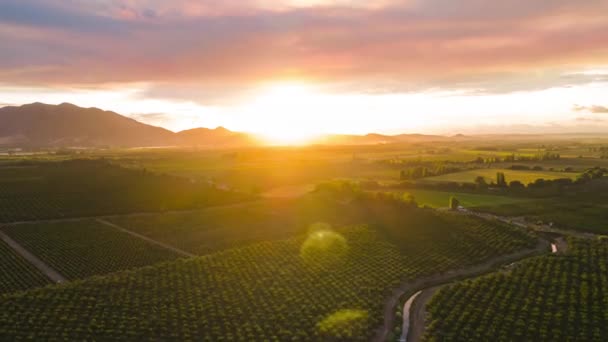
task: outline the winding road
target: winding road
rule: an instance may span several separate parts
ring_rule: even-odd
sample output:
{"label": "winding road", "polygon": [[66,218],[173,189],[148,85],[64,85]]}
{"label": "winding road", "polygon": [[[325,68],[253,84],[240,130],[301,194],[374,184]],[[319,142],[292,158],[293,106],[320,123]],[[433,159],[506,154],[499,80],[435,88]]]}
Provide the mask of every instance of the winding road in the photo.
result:
{"label": "winding road", "polygon": [[[414,294],[420,291],[462,279],[478,276],[491,271],[502,265],[510,264],[516,261],[536,255],[546,253],[549,249],[549,244],[546,240],[539,239],[538,244],[533,248],[521,250],[514,253],[493,258],[488,260],[483,263],[466,268],[454,270],[406,282],[398,288],[394,290],[392,294],[386,302],[384,308],[384,321],[383,325],[372,341],[381,342],[386,341],[389,334],[393,329],[395,325],[395,309],[401,298],[407,294]],[[416,325],[411,320],[408,324],[409,328],[413,330]],[[416,341],[408,336],[407,341]],[[410,315],[404,314],[408,319],[412,316],[410,311]]]}
{"label": "winding road", "polygon": [[[495,258],[481,265],[459,270],[447,274],[427,278],[417,282],[406,284],[400,288],[402,295],[418,290],[406,300],[403,309],[403,321],[400,342],[416,342],[421,340],[425,330],[426,318],[426,306],[435,293],[443,286],[451,282],[477,276],[491,271],[501,264],[511,264],[547,251],[549,246],[552,253],[564,254],[567,250],[568,246],[563,236],[559,236],[550,243],[543,239],[539,238],[539,243],[534,250],[523,251],[506,256]],[[493,219],[538,231],[574,235],[588,238],[590,234],[564,231],[555,228],[529,224],[519,220],[514,222],[513,219],[486,214],[467,211],[463,213],[487,219]],[[390,314],[385,306],[385,322],[383,331],[376,337],[375,341],[386,341],[390,326],[394,319],[394,314]],[[396,301],[393,296],[389,302],[398,302],[398,297]]]}

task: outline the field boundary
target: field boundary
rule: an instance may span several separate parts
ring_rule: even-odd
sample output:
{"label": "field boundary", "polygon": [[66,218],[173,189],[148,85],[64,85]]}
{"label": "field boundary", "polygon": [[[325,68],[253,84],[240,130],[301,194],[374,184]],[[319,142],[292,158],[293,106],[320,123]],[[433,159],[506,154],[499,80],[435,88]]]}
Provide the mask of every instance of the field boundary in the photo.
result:
{"label": "field boundary", "polygon": [[58,272],[49,266],[37,257],[31,253],[10,237],[4,232],[0,230],[0,239],[1,239],[18,254],[29,262],[33,266],[43,273],[50,279],[56,283],[62,283],[68,280]]}
{"label": "field boundary", "polygon": [[182,256],[189,257],[196,257],[197,255],[187,252],[175,247],[161,242],[153,239],[141,234],[132,231],[103,219],[97,217],[96,221],[104,225],[111,227],[128,234],[143,240],[150,243],[161,247],[176,253]]}

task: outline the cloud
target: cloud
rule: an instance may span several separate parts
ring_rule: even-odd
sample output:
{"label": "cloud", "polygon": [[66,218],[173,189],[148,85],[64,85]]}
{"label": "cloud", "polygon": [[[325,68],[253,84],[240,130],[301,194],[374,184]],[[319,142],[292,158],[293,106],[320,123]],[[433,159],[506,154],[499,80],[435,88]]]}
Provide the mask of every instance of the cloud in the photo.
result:
{"label": "cloud", "polygon": [[[221,103],[230,102],[232,96],[245,96],[259,84],[270,81],[301,80],[323,84],[336,91],[371,92],[407,92],[432,88],[461,89],[476,93],[501,93],[608,81],[608,75],[573,74],[576,70],[608,60],[608,2],[592,0],[583,3],[561,0],[490,2],[483,0],[452,1],[442,0],[381,1],[377,2],[349,0],[308,2],[295,0],[274,1],[260,0],[201,1],[179,0],[169,2],[160,0],[98,1],[70,0],[5,0],[0,2],[0,45],[12,47],[0,50],[0,79],[7,83],[38,86],[141,82],[154,83],[147,96],[187,98],[198,102]],[[183,93],[171,90],[182,87]]]}
{"label": "cloud", "polygon": [[165,113],[135,113],[128,116],[137,121],[143,122],[151,125],[158,126],[165,126],[173,122],[174,118],[173,116]]}
{"label": "cloud", "polygon": [[608,107],[598,105],[584,106],[575,104],[573,107],[573,110],[579,112],[587,112],[595,114],[608,114]]}
{"label": "cloud", "polygon": [[604,122],[607,121],[596,117],[578,117],[574,120],[581,122]]}

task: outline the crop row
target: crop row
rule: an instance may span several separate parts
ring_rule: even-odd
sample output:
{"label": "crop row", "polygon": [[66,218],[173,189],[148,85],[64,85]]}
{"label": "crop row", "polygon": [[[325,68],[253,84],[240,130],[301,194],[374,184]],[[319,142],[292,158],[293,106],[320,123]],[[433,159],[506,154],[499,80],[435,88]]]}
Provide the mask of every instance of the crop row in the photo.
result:
{"label": "crop row", "polygon": [[92,220],[80,220],[67,222],[27,224],[8,226],[2,228],[5,232],[29,251],[37,256],[43,261],[71,280],[149,265],[178,258],[176,254],[161,247],[154,245],[125,233]]}
{"label": "crop row", "polygon": [[299,225],[294,223],[288,207],[284,205],[278,207],[272,206],[270,200],[262,203],[253,203],[249,205],[236,208],[224,208],[178,213],[169,213],[154,215],[113,217],[108,220],[114,223],[143,235],[192,253],[201,255],[254,242],[289,237],[300,231]]}
{"label": "crop row", "polygon": [[11,293],[17,291],[26,290],[34,287],[43,286],[51,283],[51,281],[43,274],[35,268],[26,260],[12,250],[5,242],[0,240],[0,295]]}
{"label": "crop row", "polygon": [[535,258],[519,265],[510,273],[499,272],[476,280],[462,282],[442,289],[429,303],[430,323],[426,337],[427,341],[486,340],[511,341],[517,340],[554,341],[576,340],[583,341],[605,341],[608,337],[608,316],[604,313],[608,303],[608,246],[605,242],[575,239],[569,239],[570,248],[568,255],[554,255]]}
{"label": "crop row", "polygon": [[[116,273],[55,287],[36,290],[0,299],[0,338],[56,339],[221,341],[236,340],[258,341],[369,340],[382,321],[382,307],[390,291],[403,281],[420,275],[444,271],[454,266],[479,261],[476,254],[467,253],[458,245],[471,239],[471,234],[462,235],[457,242],[450,244],[454,235],[447,232],[455,227],[444,225],[444,234],[437,237],[446,249],[440,255],[437,248],[423,248],[407,254],[384,237],[386,232],[362,226],[332,231],[320,225],[307,235],[278,241],[269,241],[195,258],[181,259],[136,270]],[[412,240],[432,246],[432,240],[426,241],[428,226],[408,227]],[[482,248],[490,255],[492,243]],[[456,229],[455,234],[461,235],[462,229]],[[489,234],[495,238],[502,234]]]}

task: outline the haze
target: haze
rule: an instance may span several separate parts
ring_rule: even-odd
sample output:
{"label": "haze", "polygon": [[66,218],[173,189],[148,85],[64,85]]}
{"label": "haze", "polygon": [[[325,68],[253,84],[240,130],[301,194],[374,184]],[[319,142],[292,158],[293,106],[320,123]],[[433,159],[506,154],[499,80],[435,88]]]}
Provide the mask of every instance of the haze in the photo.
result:
{"label": "haze", "polygon": [[304,141],[322,133],[455,133],[600,132],[607,128],[608,54],[608,5],[607,1],[518,0],[505,2],[428,0],[398,1],[291,1],[241,0],[237,1],[79,0],[5,0],[0,3],[0,45],[7,48],[0,49],[0,105],[23,104],[38,101],[55,104],[67,101],[83,107],[98,107],[123,113],[141,121],[176,131],[196,127],[224,126],[232,130],[259,133],[280,142]]}

